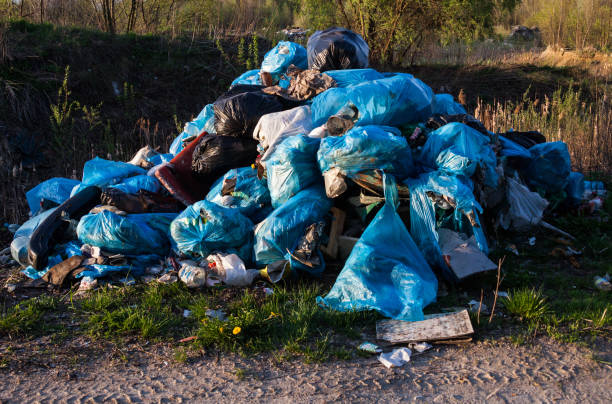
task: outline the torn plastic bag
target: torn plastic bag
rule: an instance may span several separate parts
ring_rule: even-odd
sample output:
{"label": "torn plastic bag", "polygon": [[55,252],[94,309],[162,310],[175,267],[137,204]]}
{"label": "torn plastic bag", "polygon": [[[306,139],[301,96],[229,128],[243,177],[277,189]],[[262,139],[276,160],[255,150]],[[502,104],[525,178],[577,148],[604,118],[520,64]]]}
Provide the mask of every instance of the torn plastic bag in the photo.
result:
{"label": "torn plastic bag", "polygon": [[286,138],[292,136],[304,133],[309,133],[312,129],[311,107],[306,105],[279,112],[272,113],[264,115],[260,118],[253,132],[253,136],[260,144],[264,151],[262,155],[261,161],[265,161],[276,146]]}
{"label": "torn plastic bag", "polygon": [[493,188],[497,187],[499,176],[496,170],[497,160],[494,152],[491,146],[489,137],[462,123],[452,122],[430,133],[421,151],[420,162],[427,167],[434,170],[438,168],[448,173],[470,177],[475,173],[477,167],[481,167],[484,172],[484,178],[485,184]]}
{"label": "torn plastic bag", "polygon": [[446,275],[450,275],[448,269],[443,260],[440,248],[438,230],[439,226],[436,221],[436,205],[440,206],[445,210],[454,209],[451,215],[452,221],[452,230],[458,231],[469,236],[474,236],[481,251],[488,255],[488,247],[485,235],[480,224],[479,215],[483,211],[473,194],[471,180],[447,174],[438,171],[421,174],[418,178],[410,178],[403,181],[410,188],[410,232],[419,248],[430,264],[445,270]]}
{"label": "torn plastic bag", "polygon": [[255,160],[257,156],[257,143],[254,139],[246,138],[239,138],[228,136],[204,136],[194,149],[192,157],[191,167],[192,171],[198,178],[203,179],[209,184],[227,172],[228,170],[251,165]]}
{"label": "torn plastic bag", "polygon": [[235,208],[256,223],[262,220],[272,211],[270,195],[267,184],[266,179],[259,179],[257,175],[257,170],[251,167],[242,167],[244,168],[233,169],[229,171],[215,182],[206,197],[206,200],[228,208]]}
{"label": "torn plastic bag", "polygon": [[170,224],[177,215],[176,213],[159,213],[129,214],[125,216],[121,216],[109,211],[104,211],[97,214],[90,214],[81,218],[77,228],[77,234],[80,241],[90,245],[99,247],[105,251],[123,254],[158,254],[163,255],[168,253],[170,249],[170,241],[169,236]]}
{"label": "torn plastic bag", "polygon": [[383,175],[385,203],[355,245],[335,283],[325,298],[317,297],[318,304],[340,311],[363,310],[376,310],[385,316],[398,320],[413,321],[424,320],[423,308],[435,300],[437,292],[437,279],[413,240],[396,211],[398,201],[395,181],[391,175]]}
{"label": "torn plastic bag", "polygon": [[370,68],[366,68],[364,69],[355,69],[333,70],[324,71],[326,74],[333,78],[336,83],[336,86],[341,88],[353,86],[363,83],[363,82],[381,79],[385,77],[385,76],[374,69]]}
{"label": "torn plastic bag", "polygon": [[132,194],[136,193],[141,190],[145,190],[152,193],[156,193],[160,191],[161,185],[158,179],[154,177],[146,175],[138,175],[126,179],[120,183],[115,185],[111,185],[107,188],[112,188],[117,189],[125,193]]}
{"label": "torn plastic bag", "polygon": [[307,51],[302,45],[288,41],[279,41],[277,45],[266,53],[261,64],[261,71],[269,73],[273,76],[271,77],[278,79],[281,74],[285,73],[288,67],[293,64],[294,65],[301,69],[308,69]]}
{"label": "torn plastic bag", "polygon": [[467,113],[463,106],[455,101],[451,94],[436,94],[434,98],[433,113],[434,114],[452,115],[459,114],[467,114]]}
{"label": "torn plastic bag", "polygon": [[569,202],[574,205],[579,205],[582,199],[585,189],[584,175],[578,172],[571,172],[568,178],[568,184],[566,188],[566,194],[567,192]]}
{"label": "torn plastic bag", "polygon": [[14,233],[13,240],[10,245],[11,254],[14,260],[23,266],[29,266],[28,251],[28,246],[31,236],[40,223],[44,221],[56,209],[53,208],[39,213],[38,215],[34,216],[20,226],[16,232]]}
{"label": "torn plastic bag", "polygon": [[323,270],[323,264],[318,268],[311,268],[301,267],[295,263],[291,255],[304,235],[308,227],[323,220],[332,205],[331,201],[325,195],[325,191],[322,186],[315,185],[301,191],[284,204],[272,212],[265,220],[258,224],[255,230],[255,241],[254,248],[255,260],[258,266],[264,266],[282,260],[290,260],[292,268],[306,271],[312,274],[320,274]]}
{"label": "torn plastic bag", "polygon": [[126,178],[138,175],[146,175],[147,171],[140,167],[132,164],[123,162],[106,160],[98,157],[86,162],[83,169],[83,179],[80,185],[74,188],[71,193],[71,196],[85,188],[94,185],[103,188],[123,182]]}
{"label": "torn plastic bag", "polygon": [[317,153],[321,140],[316,138],[311,138],[304,134],[301,134],[284,139],[275,149],[265,163],[268,187],[270,191],[271,203],[275,209],[286,202],[301,190],[320,180],[321,182],[321,174],[318,167],[317,160]]}
{"label": "torn plastic bag", "polygon": [[548,205],[548,201],[540,196],[537,192],[532,192],[524,185],[512,178],[507,177],[506,198],[508,206],[508,210],[504,213],[500,213],[500,225],[506,230],[511,228],[515,231],[526,231],[539,224],[542,219],[544,211]]}
{"label": "torn plastic bag", "polygon": [[322,31],[317,31],[308,39],[307,46],[308,65],[309,69],[316,69],[322,71],[344,69],[354,69],[367,68],[369,64],[369,47],[362,37],[354,32],[344,28],[336,27],[332,27]]}
{"label": "torn plastic bag", "polygon": [[275,95],[266,94],[261,91],[252,91],[232,93],[238,86],[221,96],[213,105],[215,118],[215,129],[217,134],[221,136],[231,136],[243,138],[252,138],[254,128],[261,117],[266,114],[286,110],[298,105],[297,103],[289,101]]}
{"label": "torn plastic bag", "polygon": [[252,69],[254,70],[249,70],[245,72],[236,78],[231,84],[230,88],[240,85],[262,85],[262,82],[260,74],[260,69]]}
{"label": "torn plastic bag", "polygon": [[329,118],[347,107],[356,107],[358,114],[355,125],[361,126],[368,125],[383,125],[398,126],[409,123],[425,121],[432,113],[432,107],[434,94],[429,86],[409,74],[398,73],[390,77],[362,83],[354,86],[343,88],[332,88],[318,95],[313,99],[311,107],[314,127],[324,124]]}
{"label": "torn plastic bag", "polygon": [[230,252],[230,248],[237,251],[238,256],[245,261],[249,262],[251,258],[253,234],[253,223],[237,209],[227,208],[205,200],[187,207],[172,223],[170,227],[172,236],[180,252],[191,257],[206,257],[216,251]]}
{"label": "torn plastic bag", "polygon": [[33,217],[42,210],[45,210],[58,205],[62,203],[70,197],[71,192],[74,187],[81,183],[77,180],[56,177],[43,182],[26,192],[26,198],[30,209],[30,213]]}
{"label": "torn plastic bag", "polygon": [[333,168],[339,169],[342,174],[350,177],[363,170],[381,169],[393,174],[398,178],[403,179],[414,172],[411,149],[405,138],[401,136],[401,132],[395,127],[368,125],[354,127],[341,136],[330,136],[321,140],[321,144],[317,156],[320,169],[323,174]]}
{"label": "torn plastic bag", "polygon": [[169,153],[175,156],[184,149],[184,141],[195,136],[199,136],[202,132],[206,132],[210,134],[215,134],[214,117],[214,110],[212,104],[207,104],[196,118],[190,122],[186,123],[183,132],[178,136],[174,140],[170,146]]}
{"label": "torn plastic bag", "polygon": [[532,190],[541,190],[551,193],[555,193],[563,191],[567,185],[569,176],[571,171],[571,163],[567,145],[561,141],[553,142],[543,143],[532,146],[529,150],[532,156],[531,162],[521,174]]}

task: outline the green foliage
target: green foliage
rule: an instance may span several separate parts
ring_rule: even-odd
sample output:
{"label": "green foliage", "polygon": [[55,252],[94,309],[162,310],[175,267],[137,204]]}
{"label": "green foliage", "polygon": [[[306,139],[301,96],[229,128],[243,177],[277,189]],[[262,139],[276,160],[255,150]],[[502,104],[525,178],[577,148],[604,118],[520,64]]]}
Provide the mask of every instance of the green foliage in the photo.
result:
{"label": "green foliage", "polygon": [[66,65],[64,78],[57,94],[57,103],[50,105],[51,114],[50,115],[51,129],[53,133],[55,145],[61,150],[64,145],[67,136],[71,134],[74,123],[74,112],[79,110],[80,106],[79,102],[69,99],[71,94],[70,90],[68,88],[68,83],[70,67]]}
{"label": "green foliage", "polygon": [[533,288],[522,288],[509,293],[508,297],[503,298],[502,302],[508,312],[518,317],[522,320],[533,321],[539,320],[543,316],[549,311],[549,306],[546,301],[546,298],[541,291]]}
{"label": "green foliage", "polygon": [[40,297],[27,300],[0,314],[0,335],[10,335],[14,334],[25,335],[38,335],[53,328],[51,323],[48,323],[45,319],[45,315],[56,308],[58,304],[57,299],[53,297],[44,295]]}
{"label": "green foliage", "polygon": [[238,63],[241,67],[243,65],[247,66],[247,61],[245,55],[245,38],[241,37],[239,42],[237,55]]}

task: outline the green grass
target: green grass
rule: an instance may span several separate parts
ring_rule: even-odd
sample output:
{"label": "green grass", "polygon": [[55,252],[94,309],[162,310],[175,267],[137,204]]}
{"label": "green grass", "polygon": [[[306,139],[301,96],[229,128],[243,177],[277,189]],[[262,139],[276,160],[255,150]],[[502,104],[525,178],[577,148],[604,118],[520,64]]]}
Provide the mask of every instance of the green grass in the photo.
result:
{"label": "green grass", "polygon": [[521,320],[536,321],[543,317],[549,310],[549,307],[546,301],[546,298],[541,291],[533,288],[522,288],[509,293],[508,297],[504,298],[501,302],[508,313],[518,317]]}
{"label": "green grass", "polygon": [[9,335],[25,335],[23,334],[37,335],[46,334],[57,330],[56,324],[48,321],[47,315],[58,307],[58,302],[56,298],[48,296],[41,296],[41,297],[24,301],[5,311],[0,314],[0,336]]}

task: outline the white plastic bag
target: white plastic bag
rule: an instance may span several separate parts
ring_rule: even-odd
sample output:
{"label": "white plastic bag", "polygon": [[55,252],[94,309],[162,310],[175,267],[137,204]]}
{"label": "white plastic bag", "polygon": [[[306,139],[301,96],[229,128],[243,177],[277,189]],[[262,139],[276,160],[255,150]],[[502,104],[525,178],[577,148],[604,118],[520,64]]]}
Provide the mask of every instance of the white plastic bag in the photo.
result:
{"label": "white plastic bag", "polygon": [[530,227],[538,225],[542,219],[543,213],[548,205],[548,201],[540,196],[537,192],[531,192],[526,186],[511,178],[507,178],[507,199],[509,206],[508,212],[500,214],[500,224],[506,230],[510,228],[516,231],[524,231],[529,229]]}
{"label": "white plastic bag", "polygon": [[301,106],[289,110],[263,115],[259,120],[254,130],[253,135],[254,139],[260,142],[261,146],[267,151],[262,155],[261,162],[265,161],[277,145],[285,138],[303,133],[308,134],[312,129],[312,123],[310,106]]}
{"label": "white plastic bag", "polygon": [[247,270],[243,261],[235,254],[216,253],[209,255],[206,260],[209,262],[210,271],[219,276],[224,283],[230,286],[236,286],[241,287],[251,285],[255,277],[258,275],[259,271],[253,269]]}

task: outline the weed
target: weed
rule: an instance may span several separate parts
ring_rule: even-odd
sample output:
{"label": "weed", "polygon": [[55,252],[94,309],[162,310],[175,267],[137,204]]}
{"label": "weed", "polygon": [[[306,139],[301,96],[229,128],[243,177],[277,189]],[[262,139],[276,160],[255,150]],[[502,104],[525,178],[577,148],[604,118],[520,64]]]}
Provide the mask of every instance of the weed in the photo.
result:
{"label": "weed", "polygon": [[188,358],[188,356],[186,350],[183,348],[179,348],[174,351],[174,360],[178,363],[186,363]]}
{"label": "weed", "polygon": [[240,381],[245,379],[248,373],[248,371],[242,368],[236,368],[234,372],[234,374],[237,380],[241,380]]}
{"label": "weed", "polygon": [[55,138],[53,138],[55,145],[59,151],[63,151],[66,145],[67,139],[71,134],[74,123],[74,112],[79,110],[80,106],[79,102],[70,100],[71,91],[68,88],[68,83],[70,68],[70,66],[66,66],[63,80],[57,94],[57,103],[50,105],[51,114],[50,115],[51,129]]}
{"label": "weed", "polygon": [[521,320],[535,321],[539,319],[549,311],[549,306],[541,290],[537,290],[533,288],[522,288],[509,293],[507,297],[503,299],[504,306],[508,312],[516,316]]}

